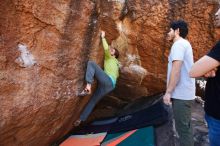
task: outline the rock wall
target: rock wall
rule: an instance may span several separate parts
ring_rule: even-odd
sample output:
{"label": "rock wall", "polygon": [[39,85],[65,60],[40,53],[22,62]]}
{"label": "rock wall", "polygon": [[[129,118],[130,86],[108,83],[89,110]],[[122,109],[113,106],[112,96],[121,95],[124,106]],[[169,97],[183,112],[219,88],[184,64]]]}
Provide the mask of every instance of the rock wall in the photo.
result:
{"label": "rock wall", "polygon": [[49,145],[64,135],[72,128],[72,124],[78,117],[82,109],[90,97],[80,98],[75,95],[83,86],[86,63],[89,59],[94,60],[102,66],[103,56],[103,51],[100,43],[99,34],[100,30],[106,31],[106,37],[109,43],[119,49],[120,53],[120,77],[115,91],[101,101],[91,117],[92,118],[113,115],[125,105],[142,96],[151,95],[165,90],[166,80],[166,70],[167,58],[169,51],[170,43],[166,41],[166,34],[169,29],[169,23],[173,20],[181,18],[186,20],[189,24],[190,32],[188,38],[192,44],[196,59],[205,54],[215,41],[213,33],[213,17],[218,5],[215,1],[195,0],[58,0],[10,0],[0,2],[0,98],[0,145]]}
{"label": "rock wall", "polygon": [[[195,60],[206,54],[215,42],[215,40],[213,21],[214,15],[217,9],[217,1],[189,0],[156,0],[152,1],[134,0],[127,0],[125,1],[114,1],[108,2],[113,4],[114,9],[109,10],[104,7],[109,7],[107,2],[103,7],[104,12],[102,13],[104,18],[100,17],[104,21],[114,20],[116,27],[119,32],[119,37],[117,33],[116,39],[111,40],[111,36],[107,36],[112,44],[119,48],[122,58],[120,58],[121,65],[119,82],[114,92],[109,95],[108,98],[104,98],[98,105],[98,107],[90,118],[94,118],[103,117],[103,115],[111,116],[113,111],[115,113],[128,103],[133,101],[142,96],[151,95],[160,92],[165,91],[166,83],[166,78],[167,58],[169,54],[171,43],[166,40],[166,36],[169,29],[169,24],[174,20],[183,19],[188,22],[189,28],[188,40],[190,41],[193,48]],[[107,31],[107,34],[112,34],[109,27],[113,27],[111,26],[101,24],[101,28]]]}

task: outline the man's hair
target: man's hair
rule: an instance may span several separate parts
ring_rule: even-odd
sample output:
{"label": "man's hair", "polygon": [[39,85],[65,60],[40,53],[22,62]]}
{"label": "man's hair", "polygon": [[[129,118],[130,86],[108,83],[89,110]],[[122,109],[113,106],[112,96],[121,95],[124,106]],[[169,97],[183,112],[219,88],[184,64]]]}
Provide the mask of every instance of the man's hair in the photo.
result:
{"label": "man's hair", "polygon": [[114,47],[115,53],[114,54],[115,58],[118,58],[119,56],[119,51],[115,48]]}
{"label": "man's hair", "polygon": [[188,32],[188,27],[187,23],[183,20],[179,20],[175,21],[170,24],[170,29],[171,27],[174,31],[178,29],[179,28],[180,35],[179,33],[179,35],[183,38],[185,38],[187,36]]}

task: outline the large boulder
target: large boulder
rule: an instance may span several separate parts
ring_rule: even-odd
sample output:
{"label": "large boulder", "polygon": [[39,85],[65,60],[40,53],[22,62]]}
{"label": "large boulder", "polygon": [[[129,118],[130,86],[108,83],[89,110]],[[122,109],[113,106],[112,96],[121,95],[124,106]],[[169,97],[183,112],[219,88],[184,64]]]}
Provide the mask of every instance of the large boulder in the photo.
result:
{"label": "large boulder", "polygon": [[0,145],[49,145],[67,133],[72,128],[72,124],[77,118],[90,97],[80,98],[76,96],[77,92],[84,86],[84,76],[87,60],[95,60],[101,67],[103,64],[103,50],[100,41],[99,34],[100,30],[106,31],[106,37],[109,43],[119,49],[120,53],[120,77],[115,91],[101,101],[93,114],[91,118],[110,116],[114,114],[128,103],[142,96],[151,95],[165,90],[166,82],[166,67],[168,54],[171,43],[166,41],[166,34],[169,30],[169,23],[173,20],[181,18],[186,20],[189,25],[190,31],[188,39],[192,44],[196,59],[205,54],[215,41],[213,33],[213,17],[218,5],[217,2],[200,0],[92,0],[10,0],[1,1],[0,8],[0,103]]}

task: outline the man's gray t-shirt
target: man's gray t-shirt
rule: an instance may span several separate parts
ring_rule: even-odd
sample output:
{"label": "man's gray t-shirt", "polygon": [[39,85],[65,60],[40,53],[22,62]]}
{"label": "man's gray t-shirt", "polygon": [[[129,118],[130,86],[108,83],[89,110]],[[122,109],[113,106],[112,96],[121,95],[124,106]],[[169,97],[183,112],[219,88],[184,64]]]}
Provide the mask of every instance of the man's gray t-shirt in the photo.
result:
{"label": "man's gray t-shirt", "polygon": [[176,60],[178,60],[183,61],[181,69],[180,77],[179,81],[176,86],[173,92],[172,93],[171,97],[177,99],[187,100],[191,100],[195,98],[195,80],[194,78],[190,78],[189,73],[194,61],[193,60],[193,53],[192,48],[189,42],[186,40],[182,38],[181,38],[175,42],[174,43],[171,48],[171,50],[168,59],[168,64],[167,81],[168,84],[169,80],[172,67],[172,62]]}

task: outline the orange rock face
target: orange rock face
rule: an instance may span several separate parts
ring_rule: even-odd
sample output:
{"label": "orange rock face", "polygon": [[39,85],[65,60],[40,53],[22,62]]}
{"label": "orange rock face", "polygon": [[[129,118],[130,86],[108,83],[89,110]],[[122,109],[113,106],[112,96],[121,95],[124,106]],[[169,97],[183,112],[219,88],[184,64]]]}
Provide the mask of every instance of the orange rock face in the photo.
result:
{"label": "orange rock face", "polygon": [[90,97],[80,98],[75,95],[84,86],[84,75],[86,67],[86,63],[89,59],[94,60],[101,65],[103,60],[103,51],[100,43],[99,34],[100,30],[106,31],[106,37],[110,45],[117,47],[120,52],[120,76],[115,91],[101,101],[91,117],[94,118],[104,116],[112,115],[129,102],[131,102],[141,96],[151,95],[165,90],[166,82],[166,70],[167,58],[171,43],[166,41],[166,34],[169,29],[169,25],[171,21],[181,18],[187,21],[189,25],[189,33],[188,38],[192,45],[194,50],[195,59],[197,59],[206,53],[215,42],[213,21],[213,17],[218,5],[216,1],[190,0],[105,0],[98,1],[82,0],[62,0],[58,1],[46,0],[14,0],[10,1],[2,1],[0,5],[0,98],[0,145],[49,145],[64,135],[72,128],[72,124],[78,117],[82,109]]}

